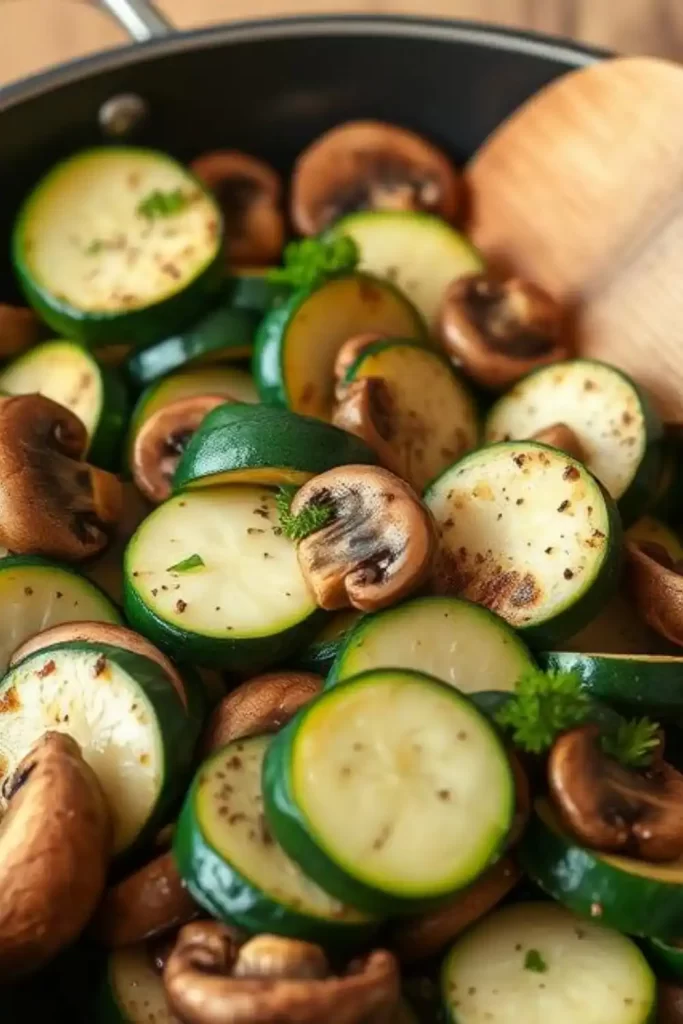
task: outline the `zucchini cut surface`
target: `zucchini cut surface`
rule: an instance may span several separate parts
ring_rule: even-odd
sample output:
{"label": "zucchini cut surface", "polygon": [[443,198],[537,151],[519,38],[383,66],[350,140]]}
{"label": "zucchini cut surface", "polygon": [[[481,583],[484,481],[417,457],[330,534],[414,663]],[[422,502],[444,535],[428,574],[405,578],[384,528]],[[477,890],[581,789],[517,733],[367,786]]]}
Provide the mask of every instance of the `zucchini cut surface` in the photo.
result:
{"label": "zucchini cut surface", "polygon": [[96,1024],[174,1024],[174,1017],[167,1003],[162,976],[154,967],[150,953],[145,944],[119,948],[109,954],[104,984],[100,994]]}
{"label": "zucchini cut surface", "polygon": [[449,469],[426,490],[425,500],[436,520],[440,540],[433,580],[438,592],[456,594],[490,608],[536,643],[552,644],[578,631],[596,614],[616,587],[621,535],[619,517],[609,497],[583,465],[558,450],[531,442],[498,443],[472,453]]}
{"label": "zucchini cut surface", "polygon": [[643,955],[630,939],[591,921],[586,921],[553,903],[524,903],[499,909],[475,925],[452,948],[442,970],[442,986],[447,1014],[452,1024],[568,1024],[652,1024],[656,1001],[656,981]]}
{"label": "zucchini cut surface", "polygon": [[230,743],[201,767],[180,817],[174,848],[181,873],[191,893],[206,910],[250,930],[289,935],[314,941],[358,941],[377,923],[367,915],[337,901],[309,879],[273,839],[264,816],[261,789],[262,764],[271,737],[256,737]]}
{"label": "zucchini cut surface", "polygon": [[527,648],[506,622],[483,607],[456,598],[444,597],[421,597],[407,601],[396,607],[364,617],[357,623],[345,640],[330,672],[328,683],[336,683],[363,672],[388,666],[424,672],[466,693],[485,691],[513,691],[519,678],[535,665]]}
{"label": "zucchini cut surface", "polygon": [[313,879],[337,897],[365,909],[378,911],[449,894],[471,883],[500,853],[510,826],[514,797],[509,761],[497,735],[477,708],[459,693],[428,676],[401,670],[386,669],[366,673],[326,691],[316,702],[304,709],[273,739],[264,764],[265,811],[277,840]]}

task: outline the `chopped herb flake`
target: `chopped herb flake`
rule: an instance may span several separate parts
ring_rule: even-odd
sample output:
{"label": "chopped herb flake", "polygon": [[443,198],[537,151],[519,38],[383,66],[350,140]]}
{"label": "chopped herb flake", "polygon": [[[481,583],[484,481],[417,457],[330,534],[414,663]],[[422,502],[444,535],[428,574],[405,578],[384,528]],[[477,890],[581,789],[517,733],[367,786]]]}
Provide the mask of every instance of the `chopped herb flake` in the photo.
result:
{"label": "chopped herb flake", "polygon": [[298,489],[292,485],[280,487],[276,499],[277,511],[279,520],[285,535],[290,539],[296,541],[302,540],[323,527],[333,515],[330,507],[321,505],[317,506],[313,505],[306,508],[296,515],[291,513],[291,504]]}
{"label": "chopped herb flake", "polygon": [[197,568],[204,567],[205,563],[199,554],[194,554],[178,562],[168,568],[168,572],[186,572]]}
{"label": "chopped herb flake", "polygon": [[539,973],[545,973],[548,969],[547,964],[537,949],[529,949],[525,958],[524,965],[525,969]]}
{"label": "chopped herb flake", "polygon": [[307,238],[297,242],[291,242],[285,248],[283,260],[284,266],[280,268],[275,268],[268,273],[268,278],[271,282],[288,284],[295,288],[314,287],[336,274],[354,270],[359,262],[359,250],[353,239],[344,235],[330,238]]}
{"label": "chopped herb flake", "polygon": [[180,188],[164,192],[157,189],[150,193],[141,200],[137,207],[137,213],[141,216],[151,219],[167,217],[181,212],[190,202],[190,197]]}

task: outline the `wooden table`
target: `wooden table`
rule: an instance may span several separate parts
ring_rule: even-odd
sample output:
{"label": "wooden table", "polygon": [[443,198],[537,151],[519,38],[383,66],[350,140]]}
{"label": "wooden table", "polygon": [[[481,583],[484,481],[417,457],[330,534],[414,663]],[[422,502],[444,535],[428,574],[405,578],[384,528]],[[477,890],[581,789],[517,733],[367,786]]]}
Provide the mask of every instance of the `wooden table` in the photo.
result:
{"label": "wooden table", "polygon": [[[349,11],[417,13],[488,21],[567,36],[626,52],[655,54],[683,60],[683,0],[159,0],[159,6],[181,27],[193,27],[244,17],[264,17],[287,14]],[[122,43],[125,39],[123,32],[111,23],[105,14],[84,0],[0,0],[0,85],[49,65]]]}

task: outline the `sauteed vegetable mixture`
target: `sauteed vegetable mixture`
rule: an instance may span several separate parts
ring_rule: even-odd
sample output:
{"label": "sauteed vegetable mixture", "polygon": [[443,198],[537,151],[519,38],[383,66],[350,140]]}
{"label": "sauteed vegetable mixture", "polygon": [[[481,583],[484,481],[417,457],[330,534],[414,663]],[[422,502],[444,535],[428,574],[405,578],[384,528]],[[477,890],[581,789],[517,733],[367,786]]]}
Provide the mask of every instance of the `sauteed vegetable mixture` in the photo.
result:
{"label": "sauteed vegetable mixture", "polygon": [[454,1024],[680,1024],[683,1020],[683,548],[683,463],[680,428],[660,421],[650,396],[617,368],[580,357],[564,310],[533,282],[504,275],[467,240],[465,185],[449,158],[429,142],[395,125],[359,121],[334,128],[301,153],[288,183],[255,156],[230,151],[201,154],[187,168],[165,153],[113,145],[75,154],[33,187],[15,221],[12,261],[28,307],[0,306],[0,796],[0,974],[5,1024],[31,1019],[42,990],[65,1002],[71,1019],[114,1024],[409,1024],[445,1019]]}

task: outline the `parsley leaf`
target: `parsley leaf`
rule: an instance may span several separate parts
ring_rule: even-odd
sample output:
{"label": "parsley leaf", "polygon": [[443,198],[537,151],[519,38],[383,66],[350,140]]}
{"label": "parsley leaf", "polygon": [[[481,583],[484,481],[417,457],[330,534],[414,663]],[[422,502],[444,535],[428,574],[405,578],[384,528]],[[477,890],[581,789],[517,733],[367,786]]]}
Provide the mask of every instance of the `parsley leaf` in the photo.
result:
{"label": "parsley leaf", "polygon": [[544,672],[538,669],[531,669],[518,680],[515,692],[511,699],[495,713],[495,721],[501,726],[511,731],[514,744],[527,752],[540,754],[549,749],[558,735],[588,721],[593,706],[590,696],[582,690],[580,677],[574,672]]}
{"label": "parsley leaf", "polygon": [[276,497],[277,514],[283,531],[288,538],[295,541],[301,541],[324,526],[332,516],[332,508],[322,505],[305,507],[297,516],[291,513],[291,505],[298,488],[292,485],[288,485],[280,488]]}
{"label": "parsley leaf", "polygon": [[85,247],[85,255],[95,255],[100,253],[105,247],[105,241],[99,238],[95,238]]}
{"label": "parsley leaf", "polygon": [[180,188],[165,192],[157,189],[151,192],[140,201],[137,207],[138,214],[149,219],[171,216],[183,210],[190,203],[190,197]]}
{"label": "parsley leaf", "polygon": [[194,554],[175,564],[168,568],[167,572],[173,572],[180,573],[189,571],[193,569],[205,566],[205,563],[199,554]]}
{"label": "parsley leaf", "polygon": [[356,243],[349,237],[341,235],[324,238],[307,238],[300,241],[291,242],[285,247],[283,259],[284,266],[272,269],[267,276],[270,282],[288,284],[294,288],[314,287],[335,274],[354,270],[359,263],[360,255]]}
{"label": "parsley leaf", "polygon": [[601,737],[601,745],[604,753],[618,761],[623,766],[636,769],[647,768],[652,762],[654,754],[660,743],[659,731],[660,725],[645,717],[638,719],[623,721],[613,733],[605,734]]}
{"label": "parsley leaf", "polygon": [[545,973],[548,969],[547,964],[537,949],[529,949],[526,955],[524,963],[524,969],[539,973]]}

